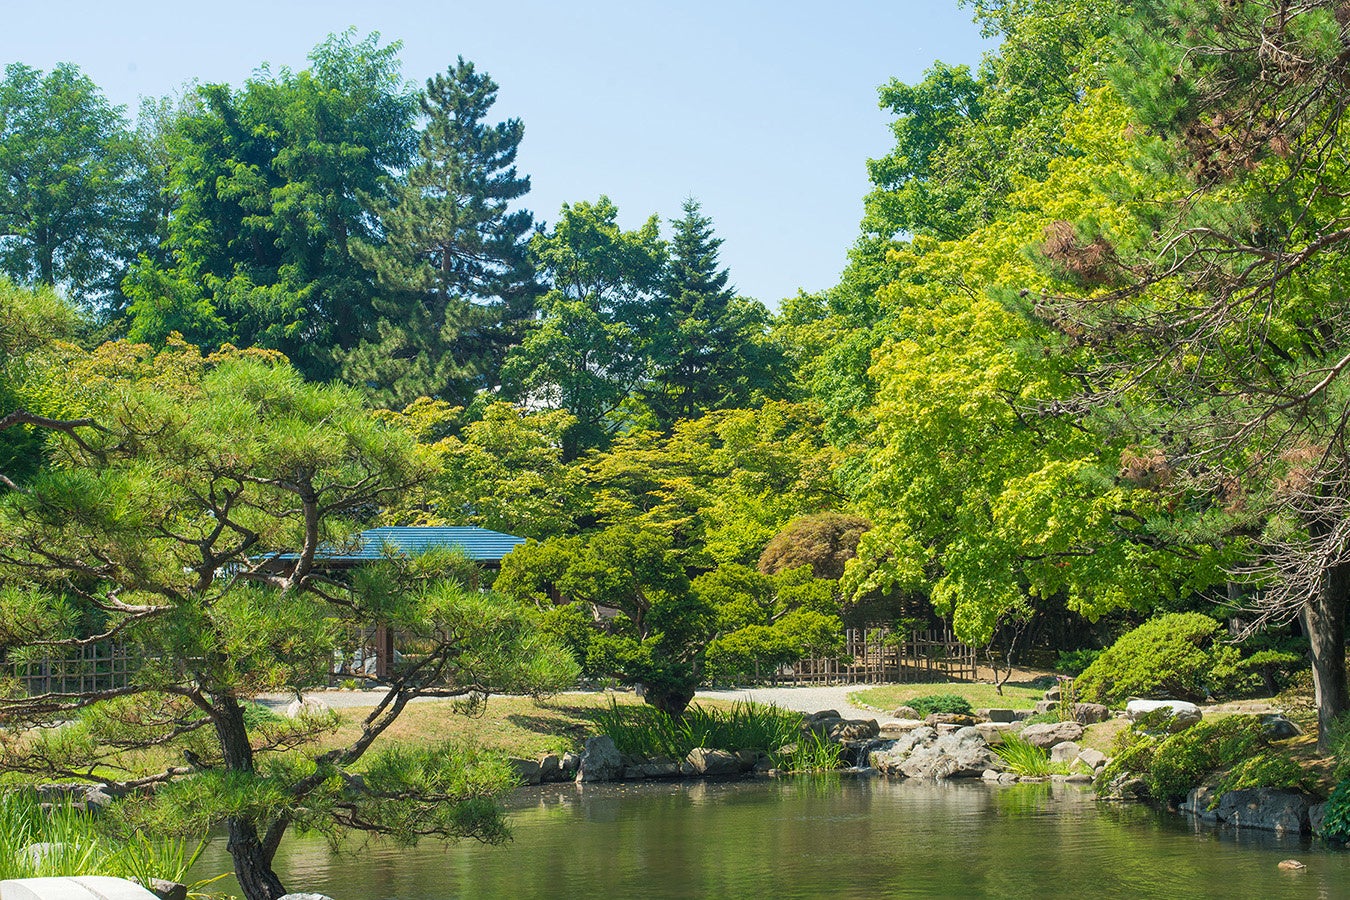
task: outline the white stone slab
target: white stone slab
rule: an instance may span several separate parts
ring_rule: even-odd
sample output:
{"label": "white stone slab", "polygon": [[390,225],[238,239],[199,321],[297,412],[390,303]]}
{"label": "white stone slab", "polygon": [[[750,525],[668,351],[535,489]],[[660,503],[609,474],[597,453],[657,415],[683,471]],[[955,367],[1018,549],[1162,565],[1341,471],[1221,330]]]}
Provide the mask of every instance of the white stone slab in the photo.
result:
{"label": "white stone slab", "polygon": [[135,882],[118,878],[103,876],[80,876],[76,877],[52,877],[6,880],[0,882],[0,900],[157,900],[156,896]]}

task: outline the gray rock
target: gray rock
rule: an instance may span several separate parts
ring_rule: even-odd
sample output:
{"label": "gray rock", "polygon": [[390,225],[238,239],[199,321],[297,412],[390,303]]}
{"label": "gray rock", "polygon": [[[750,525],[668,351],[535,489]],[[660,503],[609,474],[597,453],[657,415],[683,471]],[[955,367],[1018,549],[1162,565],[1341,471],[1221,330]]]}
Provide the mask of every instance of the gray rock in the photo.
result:
{"label": "gray rock", "polygon": [[940,778],[981,777],[986,769],[1000,769],[1003,765],[974,727],[965,727],[953,733],[939,736],[930,744],[914,748],[899,766],[901,773],[910,778]]}
{"label": "gray rock", "polygon": [[1056,686],[1049,688],[1045,693],[1043,698],[1047,701],[1053,701],[1058,702],[1062,696],[1060,687],[1058,684]]}
{"label": "gray rock", "polygon": [[898,721],[886,723],[880,726],[878,737],[889,739],[896,739],[902,734],[923,726],[923,721],[916,719],[902,719]]}
{"label": "gray rock", "polygon": [[1282,740],[1302,735],[1304,730],[1280,713],[1263,714],[1260,719],[1265,737],[1269,740]]}
{"label": "gray rock", "polygon": [[522,783],[532,785],[540,784],[542,780],[542,767],[539,761],[530,759],[510,757],[507,761],[515,771]]}
{"label": "gray rock", "polygon": [[1147,799],[1149,795],[1147,784],[1142,778],[1122,775],[1112,781],[1107,790],[1107,797],[1112,799],[1131,800],[1138,800]]}
{"label": "gray rock", "polygon": [[922,716],[913,707],[901,705],[890,713],[893,718],[909,720],[921,720]]}
{"label": "gray rock", "polygon": [[322,699],[311,697],[304,697],[290,702],[285,709],[284,713],[287,718],[294,719],[302,717],[321,716],[331,711],[330,705]]}
{"label": "gray rock", "polygon": [[563,755],[561,762],[561,780],[570,780],[574,778],[580,767],[580,754],[569,752]]}
{"label": "gray rock", "polygon": [[759,761],[759,753],[755,751],[743,750],[736,751],[734,755],[737,759],[739,772],[748,772],[753,770]]}
{"label": "gray rock", "polygon": [[17,856],[35,865],[40,865],[47,859],[63,857],[67,853],[68,844],[61,842],[37,842],[28,845],[17,852]]}
{"label": "gray rock", "polygon": [[1053,746],[1050,751],[1050,760],[1054,763],[1070,763],[1076,760],[1082,749],[1079,744],[1072,741],[1063,741]]}
{"label": "gray rock", "polygon": [[606,735],[600,735],[587,739],[580,758],[578,771],[576,777],[577,782],[595,782],[616,780],[620,775],[624,767],[622,758],[610,737]]}
{"label": "gray rock", "polygon": [[1001,773],[992,769],[986,769],[981,775],[981,780],[989,782],[998,782]]}
{"label": "gray rock", "polygon": [[1083,734],[1083,727],[1076,722],[1059,722],[1055,723],[1043,723],[1026,726],[1019,735],[1025,741],[1043,749],[1049,749],[1059,743],[1079,740]]}
{"label": "gray rock", "polygon": [[160,879],[151,879],[147,885],[138,878],[130,879],[147,888],[153,895],[161,900],[188,900],[188,888],[186,884]]}
{"label": "gray rock", "polygon": [[880,731],[877,721],[873,720],[840,720],[829,726],[826,735],[830,741],[837,743],[866,740],[877,737]]}
{"label": "gray rock", "polygon": [[629,765],[624,767],[621,773],[621,779],[625,781],[636,781],[646,779],[645,764],[641,765]]}
{"label": "gray rock", "polygon": [[555,754],[547,754],[539,760],[541,782],[553,782],[561,780],[562,776],[562,765],[561,758]]}
{"label": "gray rock", "polygon": [[1065,782],[1072,784],[1091,784],[1094,779],[1093,775],[1085,773],[1073,773],[1065,777]]}
{"label": "gray rock", "polygon": [[1060,703],[1056,700],[1043,700],[1037,701],[1033,709],[1033,714],[1038,716],[1056,712],[1060,709]]}
{"label": "gray rock", "polygon": [[702,776],[713,776],[739,774],[741,770],[740,762],[736,756],[726,751],[707,748],[694,748],[688,755],[685,762],[692,774]]}
{"label": "gray rock", "polygon": [[644,775],[648,778],[677,778],[681,773],[680,765],[668,757],[661,756],[648,761],[642,768]]}
{"label": "gray rock", "polygon": [[1300,791],[1258,788],[1230,791],[1220,798],[1216,811],[1220,820],[1233,826],[1285,833],[1304,833],[1311,830],[1309,812],[1316,799]]}
{"label": "gray rock", "polygon": [[1216,793],[1213,786],[1207,784],[1192,789],[1179,807],[1181,812],[1190,814],[1204,824],[1216,824],[1220,821],[1218,813],[1212,807],[1216,798]]}
{"label": "gray rock", "polygon": [[932,713],[924,719],[924,724],[934,727],[944,725],[954,725],[960,727],[968,727],[977,724],[978,719],[970,715],[951,713]]}
{"label": "gray rock", "polygon": [[1078,755],[1078,760],[1085,764],[1088,768],[1094,770],[1103,766],[1109,761],[1109,757],[1103,752],[1094,748],[1083,748]]}
{"label": "gray rock", "polygon": [[1110,709],[1105,705],[1097,703],[1074,703],[1073,709],[1074,720],[1085,725],[1098,723],[1105,721],[1111,717]]}
{"label": "gray rock", "polygon": [[1015,773],[1007,772],[999,774],[998,783],[1006,785],[1010,784],[1014,784],[1018,782],[1019,778]]}
{"label": "gray rock", "polygon": [[992,722],[1001,723],[1010,723],[1016,720],[1016,711],[1011,709],[999,708],[992,708],[985,711],[985,717]]}
{"label": "gray rock", "polygon": [[1186,729],[1200,722],[1204,714],[1196,704],[1178,700],[1146,700],[1136,699],[1128,701],[1126,708],[1126,716],[1132,722],[1136,722],[1148,714],[1163,710],[1171,710],[1171,715],[1167,729],[1175,733]]}
{"label": "gray rock", "polygon": [[1006,722],[992,721],[979,723],[974,726],[987,743],[991,745],[1001,744],[1003,733],[1013,731],[1013,722]]}
{"label": "gray rock", "polygon": [[1327,813],[1327,802],[1322,802],[1310,806],[1308,812],[1310,829],[1313,834],[1319,837],[1324,837],[1325,821]]}

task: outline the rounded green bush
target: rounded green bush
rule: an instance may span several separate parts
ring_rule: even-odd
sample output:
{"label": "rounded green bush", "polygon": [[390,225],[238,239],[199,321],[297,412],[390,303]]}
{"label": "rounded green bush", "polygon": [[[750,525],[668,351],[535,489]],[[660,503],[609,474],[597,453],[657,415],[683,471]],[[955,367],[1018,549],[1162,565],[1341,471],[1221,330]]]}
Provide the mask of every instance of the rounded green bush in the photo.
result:
{"label": "rounded green bush", "polygon": [[1220,641],[1224,627],[1214,619],[1199,613],[1175,613],[1156,618],[1125,634],[1088,666],[1074,682],[1075,692],[1082,700],[1118,705],[1131,697],[1150,697],[1201,701],[1209,696],[1234,691],[1253,678],[1239,667],[1240,656],[1235,648]]}
{"label": "rounded green bush", "polygon": [[906,701],[905,705],[909,706],[918,712],[920,716],[926,716],[934,713],[970,715],[973,710],[968,700],[959,694],[940,694],[925,695]]}

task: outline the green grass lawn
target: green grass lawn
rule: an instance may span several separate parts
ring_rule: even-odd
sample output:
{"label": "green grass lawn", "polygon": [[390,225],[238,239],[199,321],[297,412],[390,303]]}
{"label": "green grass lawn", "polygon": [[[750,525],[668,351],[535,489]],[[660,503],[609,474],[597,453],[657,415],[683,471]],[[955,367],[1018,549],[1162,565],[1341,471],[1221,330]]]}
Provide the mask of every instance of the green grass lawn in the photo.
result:
{"label": "green grass lawn", "polygon": [[997,708],[1030,709],[1043,698],[1046,688],[1033,686],[1025,682],[1008,682],[1003,685],[1003,696],[998,695],[993,684],[969,683],[955,683],[892,685],[863,690],[849,695],[850,702],[888,713],[916,697],[937,694],[957,694],[967,699],[973,708]]}

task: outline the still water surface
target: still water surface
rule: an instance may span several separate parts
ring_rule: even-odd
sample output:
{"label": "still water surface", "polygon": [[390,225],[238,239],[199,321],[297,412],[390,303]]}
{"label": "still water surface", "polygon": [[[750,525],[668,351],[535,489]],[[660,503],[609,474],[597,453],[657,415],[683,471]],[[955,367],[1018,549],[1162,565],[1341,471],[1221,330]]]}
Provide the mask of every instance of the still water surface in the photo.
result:
{"label": "still water surface", "polygon": [[[504,846],[426,844],[410,850],[379,843],[353,843],[334,856],[321,839],[291,838],[278,854],[277,870],[290,890],[320,891],[340,900],[440,900],[444,898],[851,898],[928,897],[977,898],[1350,898],[1350,852],[1330,850],[1312,840],[1191,828],[1185,820],[1137,805],[1097,804],[1090,793],[1074,786],[1041,784],[1000,787],[983,784],[822,778],[720,783],[695,782],[628,785],[546,786],[518,790],[510,802],[514,841]],[[209,847],[197,872],[220,872],[230,868],[222,840]],[[1308,866],[1302,873],[1281,872],[1276,863],[1294,856]]]}

